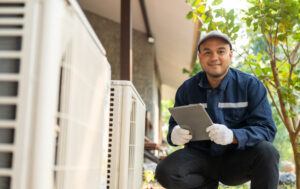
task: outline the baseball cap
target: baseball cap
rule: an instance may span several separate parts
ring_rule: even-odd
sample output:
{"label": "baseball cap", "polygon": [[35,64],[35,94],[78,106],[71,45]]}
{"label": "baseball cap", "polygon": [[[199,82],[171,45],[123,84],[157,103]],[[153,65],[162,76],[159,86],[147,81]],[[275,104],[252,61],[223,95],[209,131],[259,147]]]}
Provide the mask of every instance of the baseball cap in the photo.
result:
{"label": "baseball cap", "polygon": [[198,51],[200,51],[200,45],[206,41],[207,39],[214,38],[220,38],[227,42],[230,46],[230,50],[232,50],[232,45],[228,36],[227,35],[217,31],[212,31],[208,33],[207,34],[200,38],[198,45]]}

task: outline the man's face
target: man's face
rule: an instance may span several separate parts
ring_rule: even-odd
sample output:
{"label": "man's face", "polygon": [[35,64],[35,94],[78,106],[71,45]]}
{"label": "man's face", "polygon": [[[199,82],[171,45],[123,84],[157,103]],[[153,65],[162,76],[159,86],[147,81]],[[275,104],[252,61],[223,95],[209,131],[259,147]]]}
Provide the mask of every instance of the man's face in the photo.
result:
{"label": "man's face", "polygon": [[232,50],[230,50],[230,45],[221,39],[217,38],[210,38],[200,45],[200,51],[198,55],[200,62],[201,65],[203,69],[206,73],[208,77],[217,78],[222,78],[227,74],[229,66],[231,62],[232,58]]}

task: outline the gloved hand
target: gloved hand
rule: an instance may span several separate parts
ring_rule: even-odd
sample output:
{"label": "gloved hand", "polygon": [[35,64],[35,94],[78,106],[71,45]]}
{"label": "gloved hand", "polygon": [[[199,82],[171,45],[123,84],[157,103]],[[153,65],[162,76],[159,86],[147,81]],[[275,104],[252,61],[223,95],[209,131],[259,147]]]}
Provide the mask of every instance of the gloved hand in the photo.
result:
{"label": "gloved hand", "polygon": [[227,145],[232,143],[234,138],[233,131],[226,126],[221,124],[214,124],[210,126],[205,130],[209,133],[209,135],[210,139],[217,144],[223,145]]}
{"label": "gloved hand", "polygon": [[190,141],[192,138],[192,134],[191,136],[189,130],[183,129],[178,125],[176,125],[173,129],[171,135],[171,140],[173,144],[178,145],[183,145]]}

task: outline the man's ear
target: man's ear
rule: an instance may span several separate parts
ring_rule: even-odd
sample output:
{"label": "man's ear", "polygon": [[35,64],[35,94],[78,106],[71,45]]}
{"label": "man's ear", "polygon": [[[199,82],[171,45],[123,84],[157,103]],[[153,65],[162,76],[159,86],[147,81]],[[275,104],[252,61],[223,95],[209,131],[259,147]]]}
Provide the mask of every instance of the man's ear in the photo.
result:
{"label": "man's ear", "polygon": [[200,61],[201,54],[200,56],[200,52],[198,52],[198,54],[197,54]]}
{"label": "man's ear", "polygon": [[230,59],[232,59],[233,54],[233,50],[230,50],[230,55],[229,53]]}

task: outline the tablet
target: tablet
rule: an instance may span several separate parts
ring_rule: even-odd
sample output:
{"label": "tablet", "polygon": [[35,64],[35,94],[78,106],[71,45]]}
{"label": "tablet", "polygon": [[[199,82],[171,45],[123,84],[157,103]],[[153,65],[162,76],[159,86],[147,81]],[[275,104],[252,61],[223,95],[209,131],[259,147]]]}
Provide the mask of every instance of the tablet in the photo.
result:
{"label": "tablet", "polygon": [[206,111],[204,107],[200,104],[193,104],[191,105],[179,106],[171,108],[169,108],[170,113],[177,123],[181,127],[190,131],[192,136],[192,137],[191,141],[208,140],[210,140],[207,131],[206,133],[206,128],[212,125],[213,123]]}

